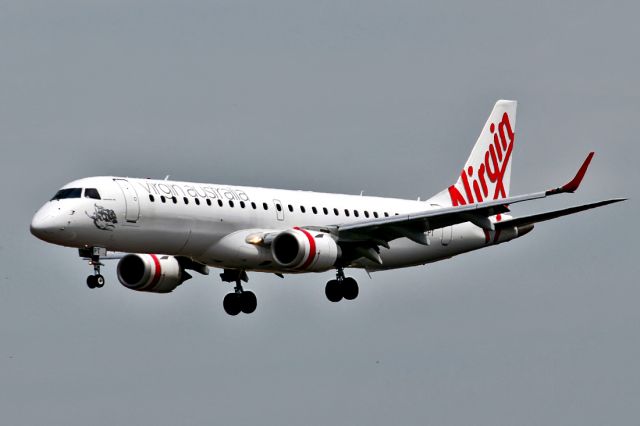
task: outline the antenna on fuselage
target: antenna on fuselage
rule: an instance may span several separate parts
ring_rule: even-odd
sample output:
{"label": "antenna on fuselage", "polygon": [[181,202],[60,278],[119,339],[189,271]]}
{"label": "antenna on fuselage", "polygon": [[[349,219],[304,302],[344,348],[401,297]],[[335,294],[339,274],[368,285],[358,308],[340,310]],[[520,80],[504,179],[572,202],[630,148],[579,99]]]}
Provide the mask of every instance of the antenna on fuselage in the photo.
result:
{"label": "antenna on fuselage", "polygon": [[170,177],[170,175],[166,175],[164,179],[166,182]]}

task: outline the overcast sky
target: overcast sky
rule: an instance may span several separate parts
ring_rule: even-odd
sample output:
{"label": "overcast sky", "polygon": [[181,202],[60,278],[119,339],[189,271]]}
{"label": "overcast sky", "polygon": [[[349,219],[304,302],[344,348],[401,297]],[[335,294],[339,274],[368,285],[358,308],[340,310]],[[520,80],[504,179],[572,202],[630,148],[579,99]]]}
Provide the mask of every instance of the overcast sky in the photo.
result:
{"label": "overcast sky", "polygon": [[[640,289],[638,285],[638,136],[640,132],[640,9],[635,2],[474,2],[371,1],[363,2],[295,1],[0,1],[0,185],[4,197],[0,230],[0,417],[4,424],[112,425],[117,424],[501,425],[569,425],[636,424],[640,415]],[[92,175],[116,175],[187,180],[412,198],[430,196],[454,181],[496,99],[519,100],[511,194],[545,189],[569,179],[590,149],[597,154],[578,194],[514,207],[516,216],[617,196],[632,197],[630,201],[540,225],[526,238],[424,267],[372,274],[352,273],[360,281],[360,296],[355,302],[330,304],[323,291],[331,273],[286,277],[251,274],[249,286],[260,298],[256,314],[227,317],[221,300],[232,286],[221,283],[215,270],[209,277],[197,276],[170,295],[139,294],[117,283],[114,262],[105,267],[106,287],[89,291],[84,282],[90,268],[70,249],[49,245],[30,236],[27,228],[34,211],[69,180]]]}

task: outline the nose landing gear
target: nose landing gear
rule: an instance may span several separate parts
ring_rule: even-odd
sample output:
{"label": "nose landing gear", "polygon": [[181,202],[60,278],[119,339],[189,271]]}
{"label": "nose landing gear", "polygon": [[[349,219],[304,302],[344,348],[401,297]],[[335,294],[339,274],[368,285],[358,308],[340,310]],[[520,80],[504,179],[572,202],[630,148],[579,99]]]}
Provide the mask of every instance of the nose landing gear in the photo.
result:
{"label": "nose landing gear", "polygon": [[93,275],[89,275],[86,280],[87,286],[92,289],[95,288],[100,288],[104,286],[105,282],[104,278],[100,272],[100,267],[104,265],[100,261],[100,256],[106,256],[106,249],[98,247],[93,247],[89,248],[83,248],[79,249],[79,256],[89,261],[89,265],[93,267],[94,271]]}
{"label": "nose landing gear", "polygon": [[103,276],[100,272],[100,267],[104,265],[99,261],[99,255],[92,255],[90,259],[89,263],[94,269],[94,274],[88,276],[86,282],[88,287],[92,289],[95,288],[101,288],[104,286],[105,280]]}
{"label": "nose landing gear", "polygon": [[343,299],[350,300],[354,300],[359,295],[359,288],[357,282],[354,278],[344,276],[343,268],[337,268],[336,279],[328,281],[325,288],[325,293],[328,300],[335,303]]}

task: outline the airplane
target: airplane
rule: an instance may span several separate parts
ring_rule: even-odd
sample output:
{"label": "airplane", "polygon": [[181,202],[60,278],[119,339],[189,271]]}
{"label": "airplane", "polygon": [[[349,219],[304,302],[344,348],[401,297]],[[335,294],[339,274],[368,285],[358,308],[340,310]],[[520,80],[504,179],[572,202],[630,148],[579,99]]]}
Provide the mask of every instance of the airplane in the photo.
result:
{"label": "airplane", "polygon": [[510,197],[511,158],[514,145],[517,101],[499,100],[495,105],[455,183],[425,201],[214,184],[108,176],[83,178],[66,184],[34,214],[30,227],[32,235],[49,243],[76,248],[94,269],[86,281],[89,288],[103,287],[105,280],[101,272],[103,259],[118,259],[117,276],[121,284],[132,290],[168,294],[192,277],[187,270],[207,275],[210,267],[222,269],[222,282],[236,283],[234,289],[224,297],[223,307],[228,315],[249,314],[257,309],[257,296],[242,285],[248,281],[247,272],[273,273],[283,278],[285,274],[336,271],[336,278],[326,282],[325,295],[329,301],[354,300],[360,292],[356,280],[345,275],[346,268],[362,268],[369,272],[421,265],[450,258],[459,254],[507,242],[528,234],[537,223],[625,200],[617,198],[521,217],[509,215],[511,205],[577,190],[594,155],[590,152],[574,177],[564,185],[544,191]]}

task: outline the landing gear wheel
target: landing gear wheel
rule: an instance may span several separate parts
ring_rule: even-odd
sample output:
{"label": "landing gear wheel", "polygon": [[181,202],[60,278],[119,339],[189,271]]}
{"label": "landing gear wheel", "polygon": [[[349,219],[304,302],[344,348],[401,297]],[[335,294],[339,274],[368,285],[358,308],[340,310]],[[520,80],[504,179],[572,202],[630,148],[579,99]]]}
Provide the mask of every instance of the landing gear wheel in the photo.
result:
{"label": "landing gear wheel", "polygon": [[87,278],[86,282],[88,287],[92,289],[95,288],[96,288],[97,284],[96,276],[92,275],[89,275]]}
{"label": "landing gear wheel", "polygon": [[251,314],[257,309],[257,297],[253,292],[244,290],[242,286],[242,282],[248,282],[248,278],[246,272],[242,270],[225,269],[220,275],[223,282],[235,282],[234,292],[226,295],[223,301],[223,307],[227,314],[235,316],[242,312],[246,314]]}
{"label": "landing gear wheel", "polygon": [[104,286],[105,282],[105,280],[103,276],[99,274],[94,276],[95,287],[100,288],[101,288]]}
{"label": "landing gear wheel", "polygon": [[251,314],[256,310],[257,304],[257,297],[252,291],[246,291],[240,294],[240,299],[241,311],[246,314]]}
{"label": "landing gear wheel", "polygon": [[325,289],[325,293],[328,300],[335,303],[341,300],[343,296],[341,283],[337,280],[331,280],[327,282]]}
{"label": "landing gear wheel", "polygon": [[223,306],[226,313],[232,316],[235,316],[239,314],[241,310],[241,305],[240,294],[234,293],[228,293],[223,300]]}
{"label": "landing gear wheel", "polygon": [[343,297],[347,300],[353,300],[358,297],[359,292],[359,288],[356,280],[350,277],[343,279],[342,286],[342,291]]}

